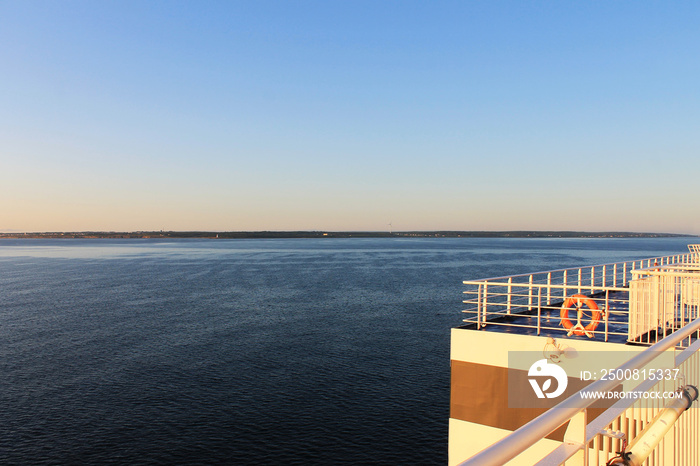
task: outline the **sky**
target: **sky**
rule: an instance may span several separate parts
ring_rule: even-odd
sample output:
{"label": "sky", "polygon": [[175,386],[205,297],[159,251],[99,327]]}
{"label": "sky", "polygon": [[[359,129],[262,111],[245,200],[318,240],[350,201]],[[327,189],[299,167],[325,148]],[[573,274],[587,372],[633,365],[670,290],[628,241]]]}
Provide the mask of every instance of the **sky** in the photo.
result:
{"label": "sky", "polygon": [[553,230],[700,233],[700,3],[649,1],[588,2],[536,1],[72,1],[0,0],[0,231],[277,230],[380,231],[431,230]]}

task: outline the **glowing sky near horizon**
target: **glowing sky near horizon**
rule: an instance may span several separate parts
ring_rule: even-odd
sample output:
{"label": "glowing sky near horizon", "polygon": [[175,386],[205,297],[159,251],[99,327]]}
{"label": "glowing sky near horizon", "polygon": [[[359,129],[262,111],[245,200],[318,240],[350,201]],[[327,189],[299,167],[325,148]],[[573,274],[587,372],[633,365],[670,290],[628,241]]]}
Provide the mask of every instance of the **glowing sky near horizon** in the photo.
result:
{"label": "glowing sky near horizon", "polygon": [[565,230],[700,233],[700,3],[694,2],[318,1],[143,2],[139,1],[12,1],[0,1],[0,231],[261,230],[387,230],[390,221],[394,230]]}

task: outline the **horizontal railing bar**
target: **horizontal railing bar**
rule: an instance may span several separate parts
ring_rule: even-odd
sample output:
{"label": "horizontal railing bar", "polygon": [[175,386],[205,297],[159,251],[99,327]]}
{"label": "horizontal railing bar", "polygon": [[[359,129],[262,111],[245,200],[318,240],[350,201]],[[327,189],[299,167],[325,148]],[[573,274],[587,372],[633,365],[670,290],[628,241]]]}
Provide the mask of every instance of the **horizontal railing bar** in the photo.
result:
{"label": "horizontal railing bar", "polygon": [[648,270],[652,270],[661,269],[659,270],[668,269],[681,269],[696,270],[700,270],[700,264],[696,263],[669,263],[671,264],[657,265],[651,265],[647,267],[640,268],[632,270],[631,272],[635,272]]}
{"label": "horizontal railing bar", "polygon": [[[675,255],[661,256],[653,258],[648,258],[626,261],[593,265],[587,265],[579,267],[575,267],[533,272],[513,275],[485,278],[478,281],[482,282],[503,279],[521,277],[528,277],[531,275],[537,275],[576,270],[586,270],[590,271],[591,268],[599,268],[605,266],[613,266],[616,264],[633,264],[651,261],[657,261],[668,258],[688,256],[688,254],[682,255]],[[637,269],[631,269],[626,271],[628,273]],[[590,278],[589,274],[586,278]]]}
{"label": "horizontal railing bar", "polygon": [[[629,291],[629,288],[618,287],[597,285],[580,285],[572,283],[567,284],[525,283],[511,283],[511,284],[500,282],[487,282],[489,289],[489,294],[492,294],[491,287],[507,287],[509,286],[513,288],[542,288],[563,289],[565,288],[570,290],[577,289],[596,291],[606,291],[625,292]],[[484,284],[479,282],[474,282],[464,281],[462,284],[476,286]],[[463,294],[470,293],[476,293],[476,291],[463,291]]]}
{"label": "horizontal railing bar", "polygon": [[[488,314],[496,312],[501,308],[508,308],[508,303],[494,302],[489,301],[488,304],[489,308],[495,307],[497,310],[489,310]],[[524,304],[519,304],[511,303],[510,309],[514,314],[516,309],[520,311],[525,309],[529,310],[531,306]],[[539,308],[551,312],[561,311],[561,306],[551,305],[543,305]],[[617,315],[625,315],[630,313],[630,311],[625,309],[616,309],[606,309],[606,311]],[[468,309],[476,311],[478,310],[478,306],[472,306],[462,310]],[[472,302],[472,303],[464,301],[462,304],[469,304],[478,305],[478,302]],[[621,305],[626,304],[625,302],[616,302],[615,305]],[[517,314],[519,315],[523,312],[519,312]]]}
{"label": "horizontal railing bar", "polygon": [[[694,272],[662,271],[646,270],[637,274],[637,270],[632,275],[639,276],[669,276],[681,278],[698,278],[698,273]],[[493,285],[490,282],[489,286]]]}
{"label": "horizontal railing bar", "polygon": [[[609,297],[607,302],[624,303],[629,303],[629,298],[617,297],[618,298]],[[461,301],[465,303],[484,301],[477,298],[477,293],[470,293],[476,297],[469,299],[470,298],[464,299]],[[493,296],[506,297],[510,295],[507,293],[493,293],[492,295],[489,290],[489,296]],[[521,298],[526,298],[530,295],[526,294],[515,294],[511,293],[510,296]],[[563,297],[560,295],[551,295],[551,298],[556,300],[563,301]],[[605,297],[594,296],[590,299],[602,301],[605,301]],[[494,303],[498,303],[498,301],[493,301]],[[698,277],[700,280],[700,275]]]}
{"label": "horizontal railing bar", "polygon": [[[535,306],[530,306],[527,302],[519,303],[511,300],[510,308],[524,308],[537,307]],[[492,301],[490,300],[485,302],[490,306],[492,305],[497,307],[502,306],[507,307],[509,303],[500,301]],[[560,310],[562,305],[558,305],[541,305],[540,308],[550,310]],[[609,300],[608,304],[622,305],[630,303],[628,301],[615,301]],[[461,304],[470,304],[477,305],[480,303],[484,303],[484,301],[473,301],[463,300]],[[619,312],[622,310],[616,309],[610,309],[611,312]],[[605,301],[604,298],[597,299],[601,304]]]}
{"label": "horizontal railing bar", "polygon": [[[488,321],[486,325],[493,326],[505,326],[509,327],[530,328],[538,328],[538,325],[517,324],[500,322],[496,322]],[[539,328],[543,330],[547,330],[568,331],[562,327],[558,327],[544,326],[540,325]],[[607,334],[611,335],[626,336],[628,332],[619,332],[608,330]],[[598,334],[603,334],[606,332],[603,330],[592,330],[591,333]],[[463,318],[463,322],[475,322],[474,320],[464,319]],[[530,317],[536,320],[537,316],[524,316],[526,317]],[[498,316],[507,316],[507,314],[501,314]]]}
{"label": "horizontal railing bar", "polygon": [[[506,315],[510,315],[516,317],[538,317],[535,315],[529,315],[530,310],[520,312],[520,310],[528,308],[528,306],[511,306],[510,311],[508,313],[507,305],[499,303],[500,304],[489,303],[489,307],[497,307],[497,309],[488,311],[488,315],[497,315],[501,314]],[[630,312],[626,310],[610,311],[610,313],[618,316],[623,316],[630,315]],[[555,312],[560,310],[560,307],[546,307],[542,306],[541,309],[550,312]],[[464,309],[460,311],[463,313],[467,312],[476,313],[480,311],[476,308],[469,309]],[[550,314],[547,318],[553,318]],[[517,308],[518,312],[515,312]]]}
{"label": "horizontal railing bar", "polygon": [[679,366],[692,356],[694,352],[700,350],[700,339],[699,339],[682,351],[680,354],[676,355],[675,363],[676,367]]}
{"label": "horizontal railing bar", "polygon": [[[538,308],[529,309],[528,305],[512,305],[509,309],[506,303],[494,303],[488,302],[489,308],[488,315],[502,313],[506,313],[515,317],[536,317],[536,314],[529,314],[532,312],[536,312]],[[552,318],[552,314],[561,312],[561,307],[557,306],[541,306],[540,309],[548,312],[547,318]],[[626,310],[613,309],[611,310],[606,310],[607,313],[621,316],[630,315],[630,311]],[[479,312],[479,308],[475,307],[464,308],[459,312]],[[544,318],[546,316],[540,316]]]}

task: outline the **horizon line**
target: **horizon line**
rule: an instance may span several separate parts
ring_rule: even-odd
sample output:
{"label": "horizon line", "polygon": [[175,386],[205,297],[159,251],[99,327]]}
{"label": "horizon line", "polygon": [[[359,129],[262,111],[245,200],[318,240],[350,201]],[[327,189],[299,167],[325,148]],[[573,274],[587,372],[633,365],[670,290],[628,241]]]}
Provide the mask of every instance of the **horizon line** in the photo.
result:
{"label": "horizon line", "polygon": [[593,231],[569,230],[442,230],[401,230],[397,231],[375,230],[122,230],[88,230],[66,231],[34,231],[0,230],[0,236],[14,236],[35,235],[39,236],[54,235],[156,235],[160,236],[167,235],[258,235],[355,235],[359,234],[385,236],[421,235],[466,235],[470,236],[483,235],[489,236],[498,235],[531,235],[544,236],[558,235],[571,236],[594,235],[643,236],[685,237],[698,237],[699,235],[687,233],[653,232],[605,230]]}

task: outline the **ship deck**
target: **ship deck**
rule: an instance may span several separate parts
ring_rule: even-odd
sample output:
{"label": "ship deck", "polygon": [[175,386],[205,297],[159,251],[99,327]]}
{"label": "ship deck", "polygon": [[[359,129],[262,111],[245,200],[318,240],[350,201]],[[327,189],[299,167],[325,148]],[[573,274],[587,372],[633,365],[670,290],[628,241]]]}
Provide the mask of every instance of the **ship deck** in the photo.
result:
{"label": "ship deck", "polygon": [[[558,338],[566,338],[582,340],[592,339],[584,335],[575,335],[567,336],[568,330],[561,325],[560,310],[563,300],[539,310],[539,316],[540,326],[537,325],[538,315],[538,310],[524,311],[500,316],[488,321],[486,325],[478,330],[482,331],[526,335],[534,335]],[[627,292],[616,292],[610,294],[608,307],[603,320],[599,323],[595,333],[595,340],[626,344],[627,342],[629,312],[627,302]],[[477,325],[473,322],[458,328],[476,329]],[[607,339],[605,339],[605,328],[607,324]]]}
{"label": "ship deck", "polygon": [[[700,341],[700,245],[689,245],[690,253],[625,262],[465,281],[462,331],[453,331],[451,345],[450,464],[563,464],[584,451],[592,452],[596,464],[606,464],[629,448],[642,444],[670,425],[659,413],[679,411],[661,409],[665,402],[649,401],[662,390],[685,395],[690,407],[698,382],[698,358]],[[688,409],[663,447],[655,449],[654,464],[678,463],[677,458],[689,458],[692,465],[697,457],[698,417]],[[553,372],[532,373],[548,365],[567,375],[569,384],[562,385],[561,391],[572,390],[563,399],[561,411],[548,406],[544,415],[535,409],[545,397],[538,388],[537,376],[552,376]],[[606,352],[592,355],[590,375],[601,364],[617,368],[605,371],[617,377],[582,378],[584,358],[570,357],[588,350]],[[683,375],[677,379],[652,377],[626,378],[627,371],[644,373],[650,361]],[[589,410],[599,397],[573,396],[577,393],[611,393],[634,392],[635,396],[610,397],[618,401]],[[525,356],[522,360],[510,357],[513,349]],[[501,432],[518,430],[501,441]],[[520,403],[523,395],[532,397],[527,403]],[[660,418],[658,430],[648,430]],[[572,328],[588,333],[574,336]],[[663,355],[669,356],[668,360],[655,359]],[[543,386],[550,388],[551,378]]]}
{"label": "ship deck", "polygon": [[[492,318],[479,328],[474,321],[457,328],[471,329],[489,332],[571,339],[576,340],[592,340],[623,344],[635,345],[640,344],[647,345],[665,335],[658,334],[655,330],[639,337],[637,342],[628,342],[629,318],[629,293],[625,291],[609,292],[607,311],[595,330],[593,339],[583,335],[568,335],[568,330],[561,325],[561,307],[564,301],[559,301],[539,310],[522,311]],[[677,321],[665,334],[673,333],[671,329],[682,327],[686,323]],[[694,337],[691,341],[695,341]]]}

